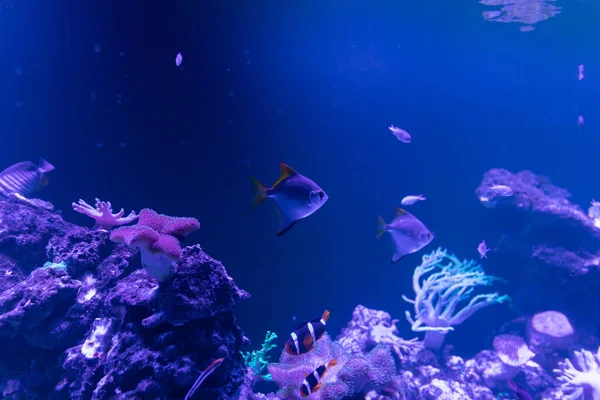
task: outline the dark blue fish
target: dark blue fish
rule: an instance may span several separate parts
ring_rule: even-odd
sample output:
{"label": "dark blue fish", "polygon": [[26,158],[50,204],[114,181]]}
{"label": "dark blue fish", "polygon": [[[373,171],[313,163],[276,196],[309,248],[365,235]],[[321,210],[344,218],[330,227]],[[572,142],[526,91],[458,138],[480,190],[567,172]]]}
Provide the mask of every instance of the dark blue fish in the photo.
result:
{"label": "dark blue fish", "polygon": [[321,380],[327,370],[338,364],[334,358],[327,365],[323,364],[317,367],[312,373],[307,375],[304,380],[300,389],[301,397],[307,397],[316,392],[324,385]]}
{"label": "dark blue fish", "polygon": [[290,335],[285,345],[286,352],[291,355],[299,355],[307,353],[314,348],[314,343],[320,339],[324,334],[326,330],[326,324],[330,316],[330,312],[326,310],[321,317],[317,317],[298,326]]}
{"label": "dark blue fish", "polygon": [[308,217],[320,208],[328,199],[327,195],[315,182],[304,176],[298,173],[282,162],[280,164],[281,175],[271,189],[267,187],[251,176],[255,192],[255,197],[253,207],[255,207],[267,198],[272,198],[275,202],[277,211],[280,217],[280,223],[277,233],[278,237],[282,235],[292,228],[298,220]]}
{"label": "dark blue fish", "polygon": [[46,173],[54,170],[54,166],[45,160],[41,158],[38,166],[33,163],[28,161],[15,164],[0,173],[0,193],[5,196],[15,193],[28,197],[35,191],[40,190],[48,184],[48,179]]}

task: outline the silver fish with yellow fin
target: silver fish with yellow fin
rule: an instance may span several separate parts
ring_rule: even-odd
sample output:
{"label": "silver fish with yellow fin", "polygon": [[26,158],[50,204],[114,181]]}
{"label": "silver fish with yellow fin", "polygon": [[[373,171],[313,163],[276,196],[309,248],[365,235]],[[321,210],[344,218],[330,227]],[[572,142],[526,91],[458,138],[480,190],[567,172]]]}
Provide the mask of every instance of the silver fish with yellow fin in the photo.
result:
{"label": "silver fish with yellow fin", "polygon": [[48,180],[46,173],[54,170],[54,166],[45,160],[41,158],[38,166],[32,162],[28,161],[15,164],[9,167],[0,173],[0,194],[7,196],[16,193],[28,198],[32,193],[41,189],[48,185]]}
{"label": "silver fish with yellow fin", "polygon": [[387,224],[382,217],[378,216],[379,222],[377,236],[379,238],[386,232],[390,232],[396,248],[391,262],[395,263],[407,255],[411,254],[420,250],[430,243],[433,240],[434,236],[424,224],[412,214],[401,208],[396,208],[397,216],[391,223]]}
{"label": "silver fish with yellow fin", "polygon": [[280,218],[280,223],[276,233],[279,237],[290,230],[298,220],[308,217],[324,205],[328,199],[327,195],[315,182],[300,174],[281,161],[279,164],[281,175],[270,189],[253,177],[251,177],[255,192],[253,208],[257,206],[267,198],[272,198],[275,202],[275,206]]}

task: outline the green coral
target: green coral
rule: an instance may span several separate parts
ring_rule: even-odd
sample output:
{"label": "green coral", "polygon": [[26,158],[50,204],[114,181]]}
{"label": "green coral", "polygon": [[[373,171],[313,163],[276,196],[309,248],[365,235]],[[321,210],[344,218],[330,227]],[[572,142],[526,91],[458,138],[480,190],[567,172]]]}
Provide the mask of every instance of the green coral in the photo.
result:
{"label": "green coral", "polygon": [[67,270],[67,266],[64,262],[56,263],[51,262],[47,262],[43,265],[42,269],[46,269],[51,268],[57,270],[61,270],[65,271]]}
{"label": "green coral", "polygon": [[273,332],[267,331],[264,342],[260,350],[254,350],[251,352],[241,352],[244,359],[245,365],[253,370],[255,378],[255,382],[259,380],[271,381],[273,380],[271,374],[267,372],[267,367],[270,362],[270,355],[266,354],[278,346],[272,343],[277,339],[277,335]]}

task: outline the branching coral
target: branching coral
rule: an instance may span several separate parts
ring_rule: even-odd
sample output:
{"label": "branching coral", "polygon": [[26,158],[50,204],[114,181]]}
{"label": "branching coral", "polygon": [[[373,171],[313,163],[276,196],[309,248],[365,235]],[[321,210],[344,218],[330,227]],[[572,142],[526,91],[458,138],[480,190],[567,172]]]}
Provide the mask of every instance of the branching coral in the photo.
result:
{"label": "branching coral", "polygon": [[183,237],[196,230],[201,226],[195,218],[184,218],[172,217],[160,214],[150,209],[143,209],[139,215],[139,220],[136,225],[119,228],[111,232],[111,240],[117,242],[123,242],[132,247],[136,247],[140,249],[143,266],[153,277],[162,282],[170,279],[175,272],[175,265],[181,258],[182,250],[178,238]]}
{"label": "branching coral", "polygon": [[[411,323],[413,331],[418,332],[426,331],[424,342],[425,347],[432,349],[438,349],[442,346],[446,334],[467,319],[478,310],[493,304],[502,303],[509,300],[508,296],[495,293],[487,294],[479,294],[471,297],[476,287],[481,286],[488,286],[500,279],[485,274],[481,266],[472,261],[460,261],[455,255],[448,255],[446,251],[440,248],[428,255],[423,256],[421,265],[416,267],[413,276],[413,287],[416,295],[414,300],[402,295],[404,300],[414,305],[415,317],[411,316],[410,312],[406,311],[407,320]],[[463,308],[456,312],[457,306],[467,299],[471,299]],[[449,262],[444,264],[444,259]]]}
{"label": "branching coral", "polygon": [[100,229],[109,230],[116,226],[125,225],[135,221],[138,217],[133,210],[128,216],[124,217],[125,212],[123,208],[118,213],[113,213],[111,202],[100,201],[97,197],[95,200],[95,208],[90,205],[81,199],[76,203],[72,203],[73,210],[92,218],[96,221],[94,229]]}
{"label": "branching coral", "polygon": [[569,359],[565,359],[563,362],[559,363],[559,368],[553,371],[560,375],[556,378],[561,382],[561,388],[564,394],[564,399],[569,400],[573,400],[581,398],[585,392],[590,393],[593,400],[600,400],[600,347],[596,354],[584,349],[574,352],[574,365]]}
{"label": "branching coral", "polygon": [[251,368],[254,374],[254,383],[260,380],[272,381],[273,379],[270,373],[267,372],[267,368],[270,362],[270,356],[268,353],[272,350],[277,347],[273,342],[278,336],[273,332],[267,331],[263,344],[260,350],[254,350],[251,352],[242,353],[245,365],[250,368]]}

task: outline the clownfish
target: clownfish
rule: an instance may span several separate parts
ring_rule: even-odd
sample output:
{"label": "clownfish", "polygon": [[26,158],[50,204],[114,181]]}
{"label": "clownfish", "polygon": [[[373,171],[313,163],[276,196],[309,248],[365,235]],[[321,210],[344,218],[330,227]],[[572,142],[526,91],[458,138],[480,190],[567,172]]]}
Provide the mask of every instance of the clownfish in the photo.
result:
{"label": "clownfish", "polygon": [[318,367],[310,374],[306,375],[301,387],[300,388],[300,392],[302,397],[306,397],[318,391],[323,385],[321,380],[327,370],[336,365],[337,365],[337,361],[333,358],[327,365],[323,364]]}
{"label": "clownfish", "polygon": [[326,309],[321,318],[317,317],[298,326],[290,335],[285,345],[286,352],[291,355],[299,355],[307,353],[314,348],[314,343],[320,339],[324,335],[326,328],[326,323],[330,316],[330,312]]}

